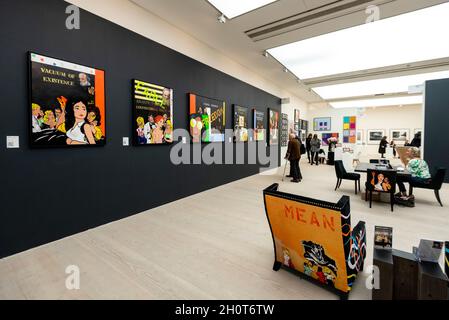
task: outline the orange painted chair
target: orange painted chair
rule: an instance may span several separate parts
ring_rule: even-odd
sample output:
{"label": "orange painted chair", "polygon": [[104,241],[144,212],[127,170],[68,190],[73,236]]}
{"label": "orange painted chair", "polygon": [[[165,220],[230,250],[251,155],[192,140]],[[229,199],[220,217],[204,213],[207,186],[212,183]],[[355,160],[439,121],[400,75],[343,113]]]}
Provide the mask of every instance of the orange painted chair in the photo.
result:
{"label": "orange painted chair", "polygon": [[351,229],[350,210],[350,198],[344,195],[338,203],[332,203],[303,197],[278,191],[279,184],[274,184],[268,188],[264,190],[264,196],[265,208],[273,239],[275,255],[274,270],[279,271],[281,267],[295,272],[300,275],[337,293],[341,299],[347,299],[359,271],[363,271],[364,261],[366,254],[366,235],[365,222],[359,222],[355,228]]}

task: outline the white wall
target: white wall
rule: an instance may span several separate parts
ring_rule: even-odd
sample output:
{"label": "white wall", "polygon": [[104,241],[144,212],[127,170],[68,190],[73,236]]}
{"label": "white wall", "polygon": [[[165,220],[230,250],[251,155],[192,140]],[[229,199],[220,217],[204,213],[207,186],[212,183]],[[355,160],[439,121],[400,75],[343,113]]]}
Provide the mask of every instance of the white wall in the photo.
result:
{"label": "white wall", "polygon": [[[224,55],[219,51],[204,43],[168,22],[127,0],[62,0],[70,3],[132,31],[212,67],[256,87],[281,98],[289,98],[299,105],[307,106],[300,98],[276,85],[269,80],[263,77],[232,59]],[[82,16],[81,18],[81,29],[82,27]]]}
{"label": "white wall", "polygon": [[[362,113],[355,109],[345,109],[321,108],[310,106],[308,112],[308,118],[311,127],[312,133],[317,133],[320,138],[323,132],[317,132],[313,131],[313,119],[319,117],[331,117],[332,121],[332,129],[330,132],[340,134],[340,140],[342,143],[343,125],[343,118],[346,116],[357,116],[357,130],[363,130],[365,144],[367,141],[367,130],[372,129],[384,129],[387,137],[391,140],[390,129],[409,129],[411,137],[413,137],[415,129],[424,129],[424,123],[423,109],[422,105],[413,105],[411,106],[380,107],[374,108],[366,108]],[[372,155],[377,154],[378,149],[378,145],[367,145],[366,149],[366,153]]]}

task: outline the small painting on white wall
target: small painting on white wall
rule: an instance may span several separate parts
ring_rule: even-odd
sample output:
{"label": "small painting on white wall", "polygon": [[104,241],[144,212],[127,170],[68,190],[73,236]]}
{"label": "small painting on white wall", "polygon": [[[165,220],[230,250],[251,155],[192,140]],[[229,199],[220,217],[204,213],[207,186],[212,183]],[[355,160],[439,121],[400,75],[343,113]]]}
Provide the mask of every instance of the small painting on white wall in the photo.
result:
{"label": "small painting on white wall", "polygon": [[390,133],[391,138],[393,141],[397,141],[404,142],[408,141],[410,137],[410,130],[408,129],[392,129]]}
{"label": "small painting on white wall", "polygon": [[385,135],[385,130],[381,129],[378,130],[376,129],[372,130],[368,130],[367,138],[368,140],[368,144],[378,144],[382,139]]}

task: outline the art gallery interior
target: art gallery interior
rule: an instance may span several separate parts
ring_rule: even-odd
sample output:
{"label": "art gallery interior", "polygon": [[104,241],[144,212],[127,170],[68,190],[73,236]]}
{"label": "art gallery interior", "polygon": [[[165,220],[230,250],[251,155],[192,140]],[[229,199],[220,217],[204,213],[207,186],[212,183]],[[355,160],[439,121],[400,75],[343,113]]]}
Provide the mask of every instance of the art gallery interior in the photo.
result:
{"label": "art gallery interior", "polygon": [[255,0],[247,1],[201,0],[17,0],[0,2],[1,86],[4,115],[0,131],[1,208],[0,213],[0,300],[382,300],[449,300],[449,140],[449,45],[445,31],[449,29],[449,0]]}

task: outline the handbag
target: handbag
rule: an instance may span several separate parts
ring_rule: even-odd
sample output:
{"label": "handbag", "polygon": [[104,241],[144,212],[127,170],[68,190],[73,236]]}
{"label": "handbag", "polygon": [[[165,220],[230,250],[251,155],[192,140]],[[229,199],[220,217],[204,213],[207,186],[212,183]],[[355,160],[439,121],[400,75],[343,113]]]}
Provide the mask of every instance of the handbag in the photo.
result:
{"label": "handbag", "polygon": [[300,154],[302,155],[306,153],[306,148],[304,144],[302,143],[300,147]]}

